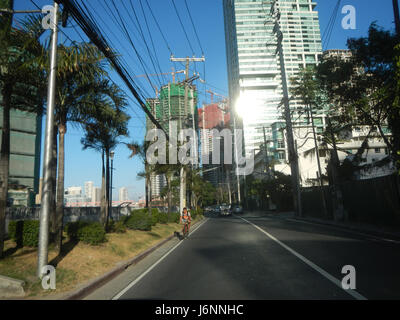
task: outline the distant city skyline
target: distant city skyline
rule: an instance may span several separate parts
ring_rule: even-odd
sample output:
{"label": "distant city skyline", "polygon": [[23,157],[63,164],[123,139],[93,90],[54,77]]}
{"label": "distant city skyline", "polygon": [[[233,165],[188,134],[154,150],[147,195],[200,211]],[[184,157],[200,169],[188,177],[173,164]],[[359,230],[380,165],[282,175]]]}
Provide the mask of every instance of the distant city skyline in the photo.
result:
{"label": "distant city skyline", "polygon": [[[101,196],[99,195],[96,196],[96,193],[100,194],[101,190],[101,185],[102,184],[98,185],[93,181],[84,181],[81,185],[73,184],[75,185],[66,186],[64,191],[73,190],[73,191],[76,196],[79,192],[79,195],[84,196],[91,199],[93,201],[93,197],[97,198]],[[144,193],[143,193],[136,195],[129,192],[129,190],[135,187],[136,186],[123,186],[119,187],[113,186],[113,201],[119,201],[120,199],[120,193],[121,189],[122,189],[126,190],[127,194],[127,200],[138,201],[143,198],[145,197]],[[91,193],[90,191],[91,197],[88,197],[87,193],[86,192],[86,188],[85,186],[89,183],[91,186]]]}

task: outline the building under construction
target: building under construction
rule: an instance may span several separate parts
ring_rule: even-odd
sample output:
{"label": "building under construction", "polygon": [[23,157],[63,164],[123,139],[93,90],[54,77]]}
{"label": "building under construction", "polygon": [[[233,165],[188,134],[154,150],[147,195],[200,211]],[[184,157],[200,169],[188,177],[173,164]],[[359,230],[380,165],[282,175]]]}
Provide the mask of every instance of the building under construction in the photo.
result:
{"label": "building under construction", "polygon": [[197,127],[196,118],[193,122],[193,115],[197,115],[197,89],[195,85],[188,84],[188,93],[187,97],[188,101],[186,106],[185,103],[185,83],[169,83],[161,88],[159,98],[159,111],[161,118],[161,124],[169,133],[169,121],[176,121],[178,126],[178,131],[182,128],[193,128],[193,124]]}

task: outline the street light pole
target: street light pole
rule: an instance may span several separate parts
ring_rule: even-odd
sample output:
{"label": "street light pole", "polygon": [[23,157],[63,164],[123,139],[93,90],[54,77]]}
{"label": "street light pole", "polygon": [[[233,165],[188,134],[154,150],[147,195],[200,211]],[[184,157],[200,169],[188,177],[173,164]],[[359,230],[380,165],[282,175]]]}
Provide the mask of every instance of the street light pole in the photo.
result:
{"label": "street light pole", "polygon": [[112,188],[113,178],[113,165],[114,151],[111,151],[110,154],[111,165],[110,172],[110,181],[109,198],[109,202],[108,204],[109,208],[107,218],[106,226],[108,226],[109,218],[110,217],[112,217],[112,192],[113,186]]}
{"label": "street light pole", "polygon": [[46,126],[43,171],[43,190],[41,202],[40,217],[39,242],[38,249],[38,255],[37,276],[41,278],[43,267],[47,265],[48,261],[49,222],[51,194],[52,193],[51,182],[51,166],[53,143],[54,119],[55,97],[56,84],[57,52],[58,12],[58,3],[54,0],[54,15],[52,20],[55,24],[51,26],[52,31],[50,55],[50,72],[48,85],[47,100]]}

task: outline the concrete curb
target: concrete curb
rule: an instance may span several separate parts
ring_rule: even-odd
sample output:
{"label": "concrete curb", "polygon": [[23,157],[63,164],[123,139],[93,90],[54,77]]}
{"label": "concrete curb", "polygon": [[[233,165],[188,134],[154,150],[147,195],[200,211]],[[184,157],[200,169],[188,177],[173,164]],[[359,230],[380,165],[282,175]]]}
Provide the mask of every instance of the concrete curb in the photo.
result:
{"label": "concrete curb", "polygon": [[289,219],[290,220],[301,222],[305,222],[329,226],[344,230],[357,232],[376,237],[380,237],[390,239],[388,240],[393,240],[400,241],[400,232],[398,233],[379,231],[368,229],[353,226],[347,225],[338,224],[333,222],[327,221],[322,221],[311,219],[294,217]]}
{"label": "concrete curb", "polygon": [[[121,263],[121,264],[110,271],[96,278],[85,284],[80,288],[73,292],[68,294],[61,299],[64,300],[79,300],[84,298],[88,295],[114,278],[123,272],[132,265],[136,264],[147,256],[166,243],[174,238],[175,234],[163,240],[158,243],[152,247],[143,252],[136,256],[128,260]],[[198,221],[191,226],[193,227],[204,219]]]}
{"label": "concrete curb", "polygon": [[24,288],[25,282],[22,280],[12,278],[5,276],[0,275],[0,297],[1,299],[8,298],[21,298],[25,296]]}

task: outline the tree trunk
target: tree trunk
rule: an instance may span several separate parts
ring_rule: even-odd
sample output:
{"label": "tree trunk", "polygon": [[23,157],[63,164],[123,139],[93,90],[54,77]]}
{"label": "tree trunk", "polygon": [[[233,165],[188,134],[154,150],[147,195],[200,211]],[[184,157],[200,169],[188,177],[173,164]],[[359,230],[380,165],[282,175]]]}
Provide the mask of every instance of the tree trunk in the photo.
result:
{"label": "tree trunk", "polygon": [[64,208],[64,177],[65,171],[64,167],[65,161],[65,157],[64,140],[67,129],[66,123],[60,123],[58,127],[59,135],[59,144],[58,165],[58,169],[57,190],[56,195],[57,193],[56,210],[56,234],[55,243],[57,250],[58,248],[58,253],[61,253],[62,245],[63,224]]}
{"label": "tree trunk", "polygon": [[148,187],[148,209],[151,214],[151,205],[152,199],[151,184],[151,180],[150,175],[147,179],[149,180],[147,181]]}
{"label": "tree trunk", "polygon": [[110,214],[111,209],[110,206],[110,171],[109,154],[109,150],[107,149],[105,150],[106,154],[106,185],[105,183],[106,188],[105,192],[106,196],[106,222],[105,227],[106,231],[108,229],[108,225]]}
{"label": "tree trunk", "polygon": [[101,194],[101,223],[102,223],[104,227],[106,224],[107,207],[105,193],[105,173],[104,154],[104,150],[102,153],[102,175]]}
{"label": "tree trunk", "polygon": [[168,172],[166,176],[167,180],[167,184],[168,192],[167,196],[168,198],[168,218],[170,222],[171,209],[172,205],[172,188],[171,183],[172,181],[171,176]]}
{"label": "tree trunk", "polygon": [[11,106],[12,86],[7,83],[3,88],[2,92],[3,98],[3,113],[2,136],[0,158],[0,258],[4,257],[3,256],[5,233],[5,223],[6,217],[7,199],[8,189],[9,169],[10,147],[10,110]]}
{"label": "tree trunk", "polygon": [[54,126],[53,134],[53,138],[54,144],[53,142],[52,157],[50,166],[51,176],[51,185],[50,189],[53,191],[50,194],[50,227],[51,239],[54,240],[56,239],[57,229],[56,205],[56,199],[57,177],[57,165],[58,159],[57,161],[58,153],[57,141],[58,135],[58,127]]}
{"label": "tree trunk", "polygon": [[145,176],[146,174],[145,183],[145,208],[148,208],[149,206],[149,201],[148,194],[149,190],[148,190],[149,188],[147,175],[147,171],[148,169],[146,165],[145,166]]}

